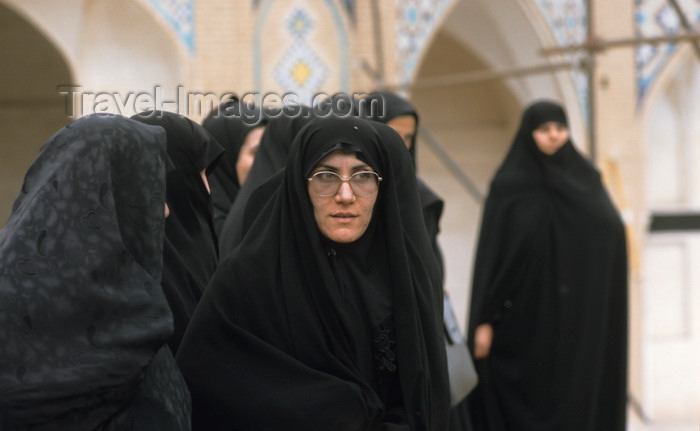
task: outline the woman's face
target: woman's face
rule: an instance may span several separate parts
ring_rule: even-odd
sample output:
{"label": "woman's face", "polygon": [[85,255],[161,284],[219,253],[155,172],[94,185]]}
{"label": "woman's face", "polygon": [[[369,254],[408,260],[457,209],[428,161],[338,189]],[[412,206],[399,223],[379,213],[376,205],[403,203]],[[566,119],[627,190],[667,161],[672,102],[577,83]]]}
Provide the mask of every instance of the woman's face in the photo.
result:
{"label": "woman's face", "polygon": [[[311,182],[307,187],[313,208],[316,222],[322,234],[327,238],[338,243],[350,243],[355,241],[363,235],[369,225],[378,193],[365,196],[356,196],[349,182],[345,181],[333,196],[321,196],[312,192]],[[358,172],[374,172],[374,170],[364,162],[358,159],[355,154],[346,154],[338,149],[321,160],[311,172],[310,176],[322,171],[334,172],[345,179]]]}
{"label": "woman's face", "polygon": [[552,155],[558,151],[569,139],[569,132],[567,126],[561,123],[552,121],[542,124],[531,133],[538,149],[543,153],[548,155]]}
{"label": "woman's face", "polygon": [[416,130],[416,118],[412,115],[402,115],[394,118],[387,122],[387,125],[396,131],[400,135],[403,140],[406,147],[410,150]]}
{"label": "woman's face", "polygon": [[247,134],[243,145],[240,150],[236,165],[236,171],[240,185],[242,186],[253,164],[256,152],[257,152],[265,127],[261,126],[253,129]]}

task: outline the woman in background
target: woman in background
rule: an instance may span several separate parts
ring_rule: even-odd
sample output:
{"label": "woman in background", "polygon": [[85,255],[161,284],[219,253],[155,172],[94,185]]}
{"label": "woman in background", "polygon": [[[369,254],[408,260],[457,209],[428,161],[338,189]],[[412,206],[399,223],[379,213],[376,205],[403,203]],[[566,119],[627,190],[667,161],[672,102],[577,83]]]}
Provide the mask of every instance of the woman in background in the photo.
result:
{"label": "woman in background", "polygon": [[289,107],[270,118],[263,134],[253,163],[246,178],[246,182],[239,192],[236,200],[232,205],[224,221],[219,238],[220,256],[222,260],[235,246],[239,244],[245,232],[242,226],[244,209],[252,192],[285,167],[292,142],[299,131],[315,117],[309,107],[303,106]]}
{"label": "woman in background", "polygon": [[[357,103],[358,113],[362,118],[366,118],[386,124],[397,132],[410,152],[415,171],[417,166],[417,147],[416,143],[419,120],[417,109],[407,100],[394,93],[383,91],[379,91],[370,94],[365,98]],[[423,215],[426,227],[436,255],[440,262],[441,268],[444,274],[442,254],[437,238],[440,230],[439,225],[445,202],[425,183],[417,177]]]}
{"label": "woman in background", "polygon": [[517,430],[522,431],[624,431],[626,418],[627,314],[627,270],[625,231],[619,216],[602,185],[598,171],[578,153],[570,140],[566,115],[561,106],[549,101],[538,101],[526,109],[509,153],[493,179],[484,210],[474,269],[469,332],[480,381],[469,400],[476,430],[493,431]]}
{"label": "woman in background", "polygon": [[217,168],[209,177],[213,207],[213,217],[215,233],[219,235],[226,217],[248,175],[255,158],[267,121],[263,110],[247,103],[241,102],[237,99],[230,99],[223,102],[204,119],[202,126],[213,135],[217,141],[225,150],[218,164]]}
{"label": "woman in background", "polygon": [[218,260],[217,244],[211,212],[212,205],[207,178],[215,168],[224,150],[206,130],[186,117],[166,111],[149,111],[131,117],[135,120],[148,124],[162,127],[166,131],[168,156],[174,167],[167,175],[166,200],[170,213],[165,222],[165,235],[163,251],[163,269],[162,286],[173,313],[175,330],[168,343],[175,355],[191,316],[205,288],[216,268]]}

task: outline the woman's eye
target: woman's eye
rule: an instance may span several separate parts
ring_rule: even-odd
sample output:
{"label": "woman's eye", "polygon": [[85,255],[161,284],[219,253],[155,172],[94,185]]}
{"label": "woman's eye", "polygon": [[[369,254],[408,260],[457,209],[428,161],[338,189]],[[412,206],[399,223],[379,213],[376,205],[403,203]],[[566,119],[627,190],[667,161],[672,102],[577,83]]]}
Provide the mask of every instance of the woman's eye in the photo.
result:
{"label": "woman's eye", "polygon": [[320,172],[315,175],[315,176],[319,181],[326,182],[333,182],[337,180],[337,175],[331,172]]}
{"label": "woman's eye", "polygon": [[355,181],[361,182],[365,182],[370,180],[373,178],[373,174],[370,172],[359,172],[353,175]]}

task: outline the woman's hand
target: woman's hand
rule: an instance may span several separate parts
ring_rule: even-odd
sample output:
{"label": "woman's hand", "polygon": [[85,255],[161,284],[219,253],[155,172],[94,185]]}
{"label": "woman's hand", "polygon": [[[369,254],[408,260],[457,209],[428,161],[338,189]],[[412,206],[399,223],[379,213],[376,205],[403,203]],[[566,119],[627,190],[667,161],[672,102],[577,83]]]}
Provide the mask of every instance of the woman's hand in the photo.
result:
{"label": "woman's hand", "polygon": [[475,331],[474,344],[474,357],[477,359],[481,359],[485,358],[489,355],[492,342],[493,334],[493,325],[486,323],[478,326]]}

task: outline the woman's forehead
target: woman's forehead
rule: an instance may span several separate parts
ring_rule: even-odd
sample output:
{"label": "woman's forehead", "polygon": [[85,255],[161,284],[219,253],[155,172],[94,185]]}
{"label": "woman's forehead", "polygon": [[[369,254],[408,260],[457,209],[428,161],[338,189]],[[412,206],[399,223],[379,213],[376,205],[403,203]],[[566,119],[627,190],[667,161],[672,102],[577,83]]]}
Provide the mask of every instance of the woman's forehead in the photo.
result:
{"label": "woman's forehead", "polygon": [[358,158],[358,154],[354,152],[350,153],[347,153],[339,149],[332,152],[320,160],[317,164],[317,166],[331,166],[347,164],[354,166],[365,167],[368,165],[363,161]]}

